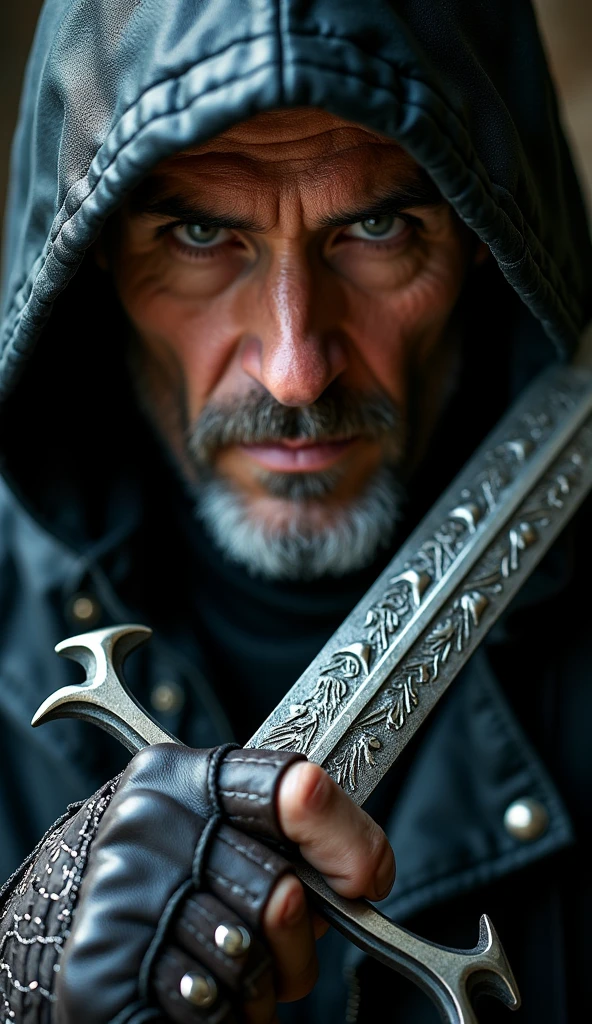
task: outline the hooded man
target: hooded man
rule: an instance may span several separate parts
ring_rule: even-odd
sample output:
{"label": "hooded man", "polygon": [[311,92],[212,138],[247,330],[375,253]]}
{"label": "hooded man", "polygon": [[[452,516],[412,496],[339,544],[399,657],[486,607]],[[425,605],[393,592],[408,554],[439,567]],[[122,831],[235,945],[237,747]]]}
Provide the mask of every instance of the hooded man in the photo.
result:
{"label": "hooded man", "polygon": [[[31,55],[14,149],[7,220],[0,376],[0,442],[3,460],[1,573],[2,871],[7,878],[56,817],[63,815],[3,888],[0,977],[3,1021],[113,1024],[166,1021],[371,1021],[387,1007],[402,1021],[434,1022],[436,1011],[418,990],[330,933],[319,943],[319,983],[313,941],[324,931],[276,846],[287,839],[342,893],[379,899],[390,893],[396,849],[397,883],[381,908],[395,920],[444,945],[471,947],[478,914],[491,911],[523,994],[523,1024],[568,1021],[589,997],[587,927],[592,891],[586,869],[592,783],[588,745],[590,640],[581,594],[590,558],[584,511],[551,552],[370,801],[371,820],[318,768],[289,753],[231,750],[227,741],[245,742],[322,646],[514,396],[547,361],[569,359],[592,312],[592,254],[581,202],[529,0],[371,0],[362,6],[338,0],[46,0]],[[44,696],[77,677],[52,654],[55,643],[72,632],[129,621],[153,627],[153,643],[130,663],[131,689],[185,747],[155,746],[136,756],[122,775],[126,757],[114,742],[81,722],[57,722],[34,734],[27,723]],[[499,1004],[486,1003],[480,1021],[503,1019]]]}

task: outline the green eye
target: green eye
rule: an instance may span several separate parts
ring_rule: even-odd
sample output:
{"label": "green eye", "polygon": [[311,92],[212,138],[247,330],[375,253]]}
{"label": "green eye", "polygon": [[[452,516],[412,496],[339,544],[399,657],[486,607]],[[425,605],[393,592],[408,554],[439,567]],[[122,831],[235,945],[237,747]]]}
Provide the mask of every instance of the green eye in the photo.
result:
{"label": "green eye", "polygon": [[389,240],[395,238],[404,232],[408,225],[406,221],[401,217],[394,215],[384,215],[386,216],[368,218],[353,225],[347,230],[347,236],[363,240]]}
{"label": "green eye", "polygon": [[174,228],[172,233],[176,240],[187,248],[196,250],[213,248],[228,240],[232,237],[232,233],[227,229],[213,225],[187,224],[182,224]]}
{"label": "green eye", "polygon": [[392,216],[381,216],[383,217],[370,218],[361,222],[361,226],[365,232],[373,237],[380,237],[388,233],[393,226],[395,218]]}
{"label": "green eye", "polygon": [[184,229],[188,237],[194,244],[203,245],[212,244],[220,233],[221,229],[215,226],[201,225],[195,224],[184,225]]}

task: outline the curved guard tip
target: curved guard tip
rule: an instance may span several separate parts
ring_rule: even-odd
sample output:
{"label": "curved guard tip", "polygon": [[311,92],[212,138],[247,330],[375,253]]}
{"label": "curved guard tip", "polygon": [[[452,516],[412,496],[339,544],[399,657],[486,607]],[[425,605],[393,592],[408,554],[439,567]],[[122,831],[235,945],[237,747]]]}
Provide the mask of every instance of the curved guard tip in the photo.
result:
{"label": "curved guard tip", "polygon": [[42,703],[31,720],[31,725],[35,727],[53,720],[66,717],[88,718],[88,707],[95,705],[100,706],[93,682],[101,682],[106,665],[121,666],[127,655],[150,638],[153,630],[141,624],[123,624],[97,629],[65,639],[56,645],[55,650],[57,654],[80,663],[86,668],[87,677],[84,683],[62,687],[47,697]]}
{"label": "curved guard tip", "polygon": [[[33,728],[46,723],[53,720],[58,717],[68,717],[68,699],[75,693],[79,693],[79,688],[69,686],[59,689],[51,694],[44,700],[35,713],[30,723]],[[56,714],[59,708],[60,713]]]}
{"label": "curved guard tip", "polygon": [[134,623],[100,628],[62,640],[54,647],[55,653],[69,658],[76,649],[93,649],[101,646],[108,641],[113,645],[125,637],[128,651],[132,650],[150,638],[153,632],[151,628],[141,624]]}
{"label": "curved guard tip", "polygon": [[499,999],[512,1010],[518,1009],[521,1004],[521,998],[518,987],[506,955],[493,923],[487,914],[483,914],[480,919],[479,930],[479,941],[476,952],[481,953],[487,953],[496,961],[496,969],[488,972],[487,976],[482,979],[483,991],[488,991]]}

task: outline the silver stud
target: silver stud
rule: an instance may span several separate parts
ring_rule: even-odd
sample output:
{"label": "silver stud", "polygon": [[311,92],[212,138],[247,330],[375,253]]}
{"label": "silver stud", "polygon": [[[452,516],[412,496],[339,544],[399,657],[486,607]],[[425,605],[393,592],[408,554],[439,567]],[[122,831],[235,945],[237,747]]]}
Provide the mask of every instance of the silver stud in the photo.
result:
{"label": "silver stud", "polygon": [[183,998],[193,1006],[201,1008],[208,1008],[214,1003],[218,995],[218,991],[217,986],[213,978],[207,974],[201,974],[193,972],[187,972],[182,978],[180,982],[180,991]]}
{"label": "silver stud", "polygon": [[251,943],[251,937],[247,929],[241,925],[228,924],[222,923],[216,928],[214,939],[216,946],[228,956],[232,958],[236,958],[242,956],[249,950]]}
{"label": "silver stud", "polygon": [[177,683],[170,681],[163,681],[156,686],[152,691],[150,697],[152,706],[155,711],[162,713],[174,713],[178,711],[182,708],[185,698],[183,690]]}
{"label": "silver stud", "polygon": [[546,831],[549,821],[547,810],[542,803],[533,798],[526,797],[515,801],[508,806],[504,815],[504,825],[508,834],[521,841],[530,841],[538,838]]}

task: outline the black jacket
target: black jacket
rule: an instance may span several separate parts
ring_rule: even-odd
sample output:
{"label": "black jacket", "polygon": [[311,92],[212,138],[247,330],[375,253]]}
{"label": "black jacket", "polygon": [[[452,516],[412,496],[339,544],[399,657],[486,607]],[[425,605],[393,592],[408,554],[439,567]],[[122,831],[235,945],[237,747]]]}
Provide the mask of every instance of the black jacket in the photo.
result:
{"label": "black jacket", "polygon": [[[170,696],[162,723],[196,746],[229,739],[229,696],[210,656],[225,640],[211,632],[206,596],[231,590],[235,601],[221,599],[229,636],[249,634],[248,600],[270,605],[301,642],[293,644],[280,687],[285,690],[360,595],[376,567],[340,585],[340,603],[328,587],[281,589],[280,612],[272,592],[225,565],[188,524],[180,487],[134,404],[125,366],[123,320],[108,279],[83,256],[114,208],[155,162],[261,110],[313,104],[393,136],[424,166],[461,217],[489,245],[495,259],[472,279],[464,300],[465,352],[462,381],[414,490],[405,529],[409,530],[516,392],[547,360],[569,358],[592,311],[592,254],[582,205],[530,4],[524,0],[368,0],[363,4],[327,0],[47,0],[42,14],[28,70],[14,151],[6,230],[4,298],[0,356],[0,446],[4,477],[0,493],[0,739],[2,749],[0,873],[6,877],[70,800],[86,796],[125,762],[124,752],[95,729],[67,720],[33,732],[28,721],[43,698],[78,671],[52,654],[56,641],[94,625],[139,620],[155,628],[154,642],[130,664],[131,683],[145,704]],[[586,723],[592,719],[590,638],[585,597],[589,560],[585,510],[455,685],[405,757],[383,783],[371,808],[389,831],[398,859],[398,878],[387,911],[428,937],[453,945],[474,946],[479,913],[491,913],[513,964],[525,1001],[515,1020],[548,1024],[574,1019],[575,998],[586,998],[585,971],[591,952],[587,929],[592,893],[585,867],[592,785]],[[341,981],[344,955],[350,979],[350,1019],[360,985],[359,1020],[373,1020],[387,999],[396,1019],[432,1022],[435,1013],[418,992],[331,938],[323,940],[324,978],[306,1006],[285,1010],[285,1019],[342,1020],[349,988]],[[544,804],[550,824],[539,838],[522,843],[503,828],[505,807],[527,795]],[[266,648],[267,617],[261,612],[257,642]],[[270,711],[276,695],[262,693],[258,704]],[[504,1010],[495,1005],[490,1019],[503,1019]],[[249,671],[257,679],[256,653]]]}

